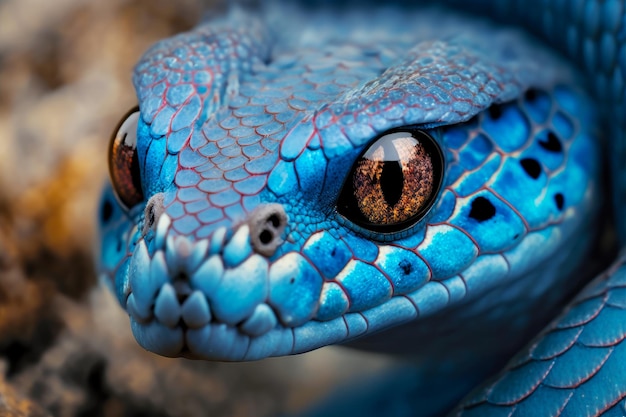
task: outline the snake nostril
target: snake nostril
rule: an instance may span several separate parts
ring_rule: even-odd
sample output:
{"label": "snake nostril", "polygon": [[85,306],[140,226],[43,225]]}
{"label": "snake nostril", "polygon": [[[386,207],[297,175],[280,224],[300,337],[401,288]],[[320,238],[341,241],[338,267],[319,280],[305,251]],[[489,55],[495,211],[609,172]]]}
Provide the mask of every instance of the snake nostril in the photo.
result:
{"label": "snake nostril", "polygon": [[164,193],[159,193],[152,196],[146,205],[144,212],[144,224],[142,230],[142,234],[146,235],[150,229],[152,229],[157,222],[161,215],[164,211]]}
{"label": "snake nostril", "polygon": [[273,239],[273,233],[269,230],[265,229],[267,230],[260,231],[262,232],[259,235],[259,239],[262,244],[266,245],[270,243]]}
{"label": "snake nostril", "polygon": [[280,217],[278,215],[274,214],[273,214],[268,218],[268,222],[271,223],[274,228],[278,228],[280,227],[282,222]]}
{"label": "snake nostril", "polygon": [[287,224],[287,216],[281,204],[266,204],[255,209],[250,215],[248,222],[250,229],[251,242],[253,247],[257,253],[267,256],[272,256],[282,241],[281,236]]}

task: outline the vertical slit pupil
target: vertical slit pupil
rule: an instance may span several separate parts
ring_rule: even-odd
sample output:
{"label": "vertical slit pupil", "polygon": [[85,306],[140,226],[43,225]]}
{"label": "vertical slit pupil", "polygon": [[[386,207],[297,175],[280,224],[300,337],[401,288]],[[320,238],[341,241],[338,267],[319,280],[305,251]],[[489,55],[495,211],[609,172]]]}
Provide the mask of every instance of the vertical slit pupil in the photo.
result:
{"label": "vertical slit pupil", "polygon": [[401,164],[397,161],[385,161],[383,164],[380,180],[381,189],[386,202],[390,207],[394,207],[398,203],[402,196],[402,192],[404,187],[404,178]]}
{"label": "vertical slit pupil", "polygon": [[136,194],[142,198],[143,198],[140,170],[139,163],[138,154],[136,150],[135,150],[132,157],[131,166],[132,183],[134,187]]}

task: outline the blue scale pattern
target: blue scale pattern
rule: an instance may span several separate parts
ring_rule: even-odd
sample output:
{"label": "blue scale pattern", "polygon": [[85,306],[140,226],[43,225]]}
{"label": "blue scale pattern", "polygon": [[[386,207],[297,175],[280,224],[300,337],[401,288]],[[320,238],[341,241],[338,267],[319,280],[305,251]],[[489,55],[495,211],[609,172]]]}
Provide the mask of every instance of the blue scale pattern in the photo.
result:
{"label": "blue scale pattern", "polygon": [[[149,319],[151,301],[165,281],[189,275],[192,289],[201,289],[214,319],[234,327],[247,319],[266,327],[262,319],[250,317],[260,304],[268,303],[285,329],[308,325],[312,319],[332,321],[367,312],[378,320],[390,321],[377,311],[404,295],[414,310],[390,319],[399,323],[417,315],[426,316],[501,283],[499,277],[514,278],[527,270],[514,258],[489,258],[489,254],[514,249],[527,237],[557,225],[566,235],[579,226],[572,213],[589,211],[593,194],[569,191],[569,184],[592,184],[595,168],[590,133],[593,119],[582,125],[571,122],[591,112],[581,95],[564,86],[543,87],[573,76],[547,53],[520,39],[511,50],[509,32],[498,33],[499,41],[487,48],[480,47],[496,28],[465,22],[473,41],[451,35],[447,41],[430,42],[424,33],[404,33],[406,53],[384,41],[363,50],[360,37],[335,44],[284,51],[270,43],[267,28],[260,22],[236,12],[219,24],[207,24],[154,46],[137,66],[135,80],[143,116],[138,128],[138,151],[145,197],[161,196],[163,224],[142,236],[133,233],[132,259],[125,283],[117,292],[123,306],[129,299],[141,322]],[[388,129],[405,125],[423,125],[444,150],[446,171],[442,195],[431,216],[404,231],[384,235],[369,232],[336,213],[333,206],[353,162],[371,140]],[[286,239],[268,260],[255,254],[248,227],[240,226],[258,206],[278,202],[287,213]],[[164,250],[167,264],[148,285],[135,276],[140,269]],[[180,244],[157,244],[185,239],[201,261],[177,260]],[[207,247],[206,256],[220,256],[219,268],[211,270],[200,264]],[[557,157],[544,149],[548,131],[560,146]],[[539,237],[548,252],[557,248],[561,240]],[[138,230],[145,230],[145,217],[138,217]],[[538,89],[533,96],[520,94],[530,87]],[[228,28],[241,20],[245,29]],[[176,308],[163,308],[157,319]],[[428,282],[452,280],[448,286]],[[217,268],[213,257],[204,262]]]}
{"label": "blue scale pattern", "polygon": [[544,415],[572,416],[623,413],[622,402],[626,395],[626,367],[623,359],[626,352],[626,310],[624,306],[626,267],[623,255],[606,273],[597,278],[591,286],[586,289],[561,317],[557,319],[523,352],[513,359],[508,367],[497,379],[470,396],[463,406],[451,414],[456,416],[531,415],[540,411]]}
{"label": "blue scale pattern", "polygon": [[[131,317],[131,328],[141,346],[167,356],[187,355],[216,360],[252,360],[295,353],[349,340],[410,321],[425,335],[450,332],[461,347],[475,354],[477,340],[498,329],[521,335],[502,350],[517,350],[527,332],[539,325],[541,313],[562,301],[555,287],[575,287],[581,279],[568,255],[582,261],[593,232],[590,220],[598,205],[596,111],[573,85],[582,82],[561,60],[521,33],[435,10],[422,12],[381,9],[380,13],[283,10],[270,6],[262,20],[238,11],[153,46],[137,66],[134,79],[142,115],[136,136],[145,202],[125,212],[118,206],[109,187],[103,195],[101,273]],[[496,380],[470,396],[455,413],[469,415],[525,415],[538,410],[548,415],[619,414],[624,396],[624,275],[620,262],[606,274]],[[334,205],[356,159],[381,133],[404,125],[425,129],[443,150],[446,161],[443,186],[430,214],[405,230],[387,235],[367,230],[338,214]],[[623,2],[583,0],[577,2],[549,1],[536,8],[520,1],[480,0],[460,6],[476,10],[486,7],[500,21],[532,26],[541,37],[582,63],[605,116],[624,114]],[[286,224],[276,248],[266,253],[254,239],[258,211],[277,204],[285,212]],[[624,119],[618,116],[608,130],[614,137],[613,167],[625,160]],[[442,356],[471,357],[448,343]],[[625,176],[616,173],[614,184],[621,191]],[[484,364],[490,350],[469,360]],[[159,208],[154,225],[149,214],[156,203]],[[396,25],[410,13],[413,25]],[[430,350],[438,350],[446,341],[435,341]],[[626,194],[615,192],[618,208]],[[316,27],[315,36],[303,28]]]}

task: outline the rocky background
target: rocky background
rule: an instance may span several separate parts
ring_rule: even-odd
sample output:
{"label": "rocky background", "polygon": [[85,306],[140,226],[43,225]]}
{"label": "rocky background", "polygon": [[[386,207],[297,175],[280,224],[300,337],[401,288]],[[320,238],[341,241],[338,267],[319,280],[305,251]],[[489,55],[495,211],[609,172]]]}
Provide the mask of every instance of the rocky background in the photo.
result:
{"label": "rocky background", "polygon": [[158,357],[139,348],[131,336],[126,315],[95,278],[93,257],[97,243],[95,223],[100,188],[107,176],[105,156],[109,135],[121,116],[136,103],[130,80],[132,67],[143,51],[157,40],[193,26],[208,6],[197,0],[172,1],[164,0],[0,0],[0,416],[271,416],[297,413],[357,375],[367,374],[385,365],[385,361],[344,349],[326,349],[306,355],[242,364],[210,363]]}

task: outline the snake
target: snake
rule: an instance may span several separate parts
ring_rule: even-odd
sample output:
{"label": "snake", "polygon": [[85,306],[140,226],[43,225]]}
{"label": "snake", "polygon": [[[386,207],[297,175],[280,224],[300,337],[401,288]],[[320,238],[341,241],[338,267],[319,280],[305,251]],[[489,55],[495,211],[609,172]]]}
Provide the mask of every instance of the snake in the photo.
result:
{"label": "snake", "polygon": [[[254,8],[234,6],[218,16],[211,15],[189,31],[158,42],[139,61],[132,76],[138,102],[114,130],[108,152],[110,179],[100,199],[98,273],[128,314],[132,332],[141,347],[164,356],[223,361],[246,361],[296,354],[336,343],[415,359],[434,370],[446,368],[444,391],[455,391],[433,413],[461,416],[624,416],[626,406],[626,257],[604,250],[613,260],[600,257],[603,247],[617,248],[626,241],[626,224],[620,215],[626,205],[624,88],[626,71],[626,14],[623,0],[449,1],[388,4],[311,2],[300,4],[277,2]],[[418,404],[411,415],[423,415]]]}

